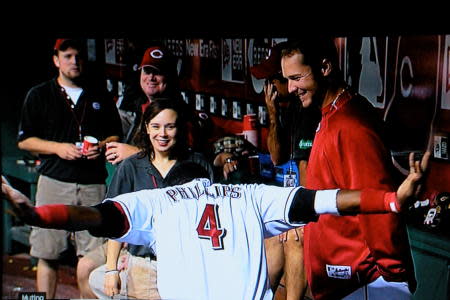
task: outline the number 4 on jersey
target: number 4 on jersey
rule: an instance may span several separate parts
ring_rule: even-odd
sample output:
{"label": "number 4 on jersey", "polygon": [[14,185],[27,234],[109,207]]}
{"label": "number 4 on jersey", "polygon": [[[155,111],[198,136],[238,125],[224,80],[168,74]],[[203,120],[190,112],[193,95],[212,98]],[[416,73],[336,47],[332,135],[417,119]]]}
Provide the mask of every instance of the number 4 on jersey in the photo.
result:
{"label": "number 4 on jersey", "polygon": [[199,223],[197,227],[197,230],[199,238],[210,239],[212,243],[212,248],[216,250],[223,249],[223,238],[225,234],[225,229],[220,228],[220,225],[218,213],[218,206],[211,204],[206,204],[206,206]]}

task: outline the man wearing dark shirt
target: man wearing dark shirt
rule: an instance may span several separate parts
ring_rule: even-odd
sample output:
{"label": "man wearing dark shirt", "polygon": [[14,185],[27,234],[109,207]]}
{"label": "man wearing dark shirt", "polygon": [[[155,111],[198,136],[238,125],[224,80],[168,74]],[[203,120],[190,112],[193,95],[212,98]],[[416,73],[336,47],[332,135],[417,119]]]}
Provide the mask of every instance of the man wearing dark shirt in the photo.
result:
{"label": "man wearing dark shirt", "polygon": [[[120,138],[122,130],[119,116],[114,101],[108,97],[105,91],[89,87],[84,79],[84,48],[81,41],[72,39],[59,39],[55,42],[53,61],[58,70],[58,77],[31,88],[27,95],[23,106],[18,137],[18,147],[38,155],[41,163],[38,168],[39,176],[36,197],[36,205],[61,203],[76,205],[94,205],[101,202],[105,194],[105,181],[107,174],[104,157],[101,152],[107,142],[116,141]],[[54,298],[57,282],[58,261],[61,253],[68,248],[70,232],[64,231],[33,228],[30,238],[31,249],[30,254],[38,258],[37,279],[37,290],[47,293],[47,298]],[[75,234],[77,256],[82,256],[91,249],[102,243],[103,239],[94,238],[85,231]],[[81,145],[85,136],[92,136],[99,142],[82,152]]]}

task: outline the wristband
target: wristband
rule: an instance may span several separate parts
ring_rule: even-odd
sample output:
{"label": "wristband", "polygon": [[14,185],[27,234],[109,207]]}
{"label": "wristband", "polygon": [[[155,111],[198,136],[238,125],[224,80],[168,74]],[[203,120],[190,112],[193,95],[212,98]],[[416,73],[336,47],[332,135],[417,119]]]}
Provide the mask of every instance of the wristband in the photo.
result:
{"label": "wristband", "polygon": [[397,197],[396,192],[386,192],[384,196],[384,203],[386,211],[398,213],[401,209],[400,205],[399,205]]}
{"label": "wristband", "polygon": [[365,189],[361,191],[360,202],[360,212],[369,213],[380,213],[393,212],[397,213],[401,210],[398,201],[397,197],[396,192],[389,192],[381,190],[369,189]]}
{"label": "wristband", "polygon": [[301,223],[306,224],[307,222],[316,221],[318,217],[314,209],[314,205],[316,193],[316,191],[303,188],[304,187],[300,187],[295,189],[295,194],[291,202],[290,207],[288,211],[288,222],[292,224],[299,224]]}
{"label": "wristband", "polygon": [[112,270],[107,270],[106,269],[105,274],[116,274],[120,272],[116,269]]}
{"label": "wristband", "polygon": [[339,189],[331,189],[329,190],[319,190],[316,192],[314,204],[314,209],[317,214],[330,214],[339,215],[339,210],[338,212],[336,200]]}
{"label": "wristband", "polygon": [[63,204],[49,204],[44,206],[35,207],[35,211],[39,218],[39,222],[38,226],[46,228],[50,227],[54,229],[64,229],[65,225],[67,225],[69,218],[68,206]]}

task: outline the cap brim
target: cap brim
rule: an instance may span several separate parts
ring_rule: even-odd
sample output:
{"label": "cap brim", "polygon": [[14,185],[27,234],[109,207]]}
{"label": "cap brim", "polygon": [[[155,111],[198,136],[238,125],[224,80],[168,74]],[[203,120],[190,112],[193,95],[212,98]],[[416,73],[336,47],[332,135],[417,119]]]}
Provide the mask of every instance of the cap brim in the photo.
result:
{"label": "cap brim", "polygon": [[265,79],[270,77],[275,74],[276,74],[276,70],[274,70],[270,68],[263,64],[261,64],[254,66],[250,67],[250,71],[253,76],[258,79]]}
{"label": "cap brim", "polygon": [[144,67],[150,67],[155,69],[159,71],[161,70],[161,68],[157,66],[153,65],[145,64],[147,65],[142,65],[138,68],[141,69]]}

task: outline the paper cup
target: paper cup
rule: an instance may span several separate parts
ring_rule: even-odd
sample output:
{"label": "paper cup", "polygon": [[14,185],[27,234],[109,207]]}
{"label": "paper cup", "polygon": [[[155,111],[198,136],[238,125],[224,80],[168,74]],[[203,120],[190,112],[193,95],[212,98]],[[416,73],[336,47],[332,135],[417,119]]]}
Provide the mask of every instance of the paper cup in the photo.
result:
{"label": "paper cup", "polygon": [[245,114],[243,120],[243,132],[244,138],[254,145],[256,147],[258,147],[258,135],[257,130],[258,122],[256,114]]}
{"label": "paper cup", "polygon": [[85,136],[83,140],[82,149],[81,147],[82,155],[87,155],[87,153],[89,150],[89,148],[93,146],[98,144],[98,140],[94,137],[90,136]]}

